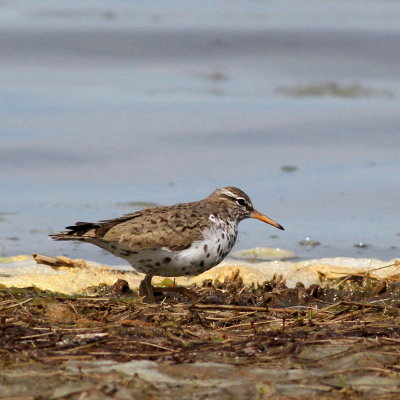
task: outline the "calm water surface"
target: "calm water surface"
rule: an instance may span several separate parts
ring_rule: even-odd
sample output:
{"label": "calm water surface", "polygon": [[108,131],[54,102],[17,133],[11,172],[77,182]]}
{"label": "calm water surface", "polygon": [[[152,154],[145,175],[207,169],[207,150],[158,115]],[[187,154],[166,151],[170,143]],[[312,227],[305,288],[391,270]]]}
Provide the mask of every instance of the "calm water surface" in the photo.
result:
{"label": "calm water surface", "polygon": [[[116,217],[140,208],[128,202],[149,201],[164,205],[203,198],[218,186],[235,185],[249,193],[256,207],[285,226],[284,233],[254,220],[242,221],[237,249],[259,246],[293,249],[302,259],[329,256],[352,256],[390,259],[400,255],[400,232],[399,204],[400,192],[400,47],[400,3],[376,1],[349,2],[282,1],[262,2],[249,0],[232,2],[149,1],[133,3],[92,1],[83,6],[78,2],[6,2],[1,4],[0,48],[0,254],[6,256],[37,252],[52,255],[62,254],[116,264],[121,261],[92,246],[49,241],[46,236],[78,220],[95,220]],[[313,248],[298,245],[306,236],[322,244]],[[358,242],[370,245],[366,248],[353,247]]]}

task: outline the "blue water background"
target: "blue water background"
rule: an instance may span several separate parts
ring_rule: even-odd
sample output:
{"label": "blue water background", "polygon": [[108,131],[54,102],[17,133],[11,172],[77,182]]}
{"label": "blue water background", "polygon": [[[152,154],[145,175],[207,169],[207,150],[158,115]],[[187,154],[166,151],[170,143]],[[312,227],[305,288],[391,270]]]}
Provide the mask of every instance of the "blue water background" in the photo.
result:
{"label": "blue water background", "polygon": [[[400,255],[400,201],[400,3],[392,1],[179,1],[113,1],[4,2],[0,3],[0,255],[40,253],[86,258],[115,264],[122,262],[93,246],[49,241],[46,236],[76,221],[112,218],[139,208],[122,204],[134,201],[149,201],[164,205],[201,199],[217,187],[235,185],[248,192],[256,207],[285,226],[284,233],[254,220],[242,221],[236,249],[259,246],[291,248],[302,258],[330,256],[353,256],[389,259]],[[330,86],[361,89],[350,96],[335,95],[290,96],[300,88]],[[322,243],[313,249],[298,243],[307,237]],[[364,249],[353,246],[360,241],[370,246]],[[293,172],[285,172],[285,166],[297,167]]]}

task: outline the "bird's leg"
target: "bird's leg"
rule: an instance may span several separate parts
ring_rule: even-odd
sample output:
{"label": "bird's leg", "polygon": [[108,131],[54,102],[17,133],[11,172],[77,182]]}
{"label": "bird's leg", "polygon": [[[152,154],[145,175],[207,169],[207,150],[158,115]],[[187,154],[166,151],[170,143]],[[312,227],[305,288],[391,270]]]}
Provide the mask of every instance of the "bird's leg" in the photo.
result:
{"label": "bird's leg", "polygon": [[139,292],[140,296],[144,296],[146,300],[148,300],[150,304],[156,304],[156,301],[154,295],[154,288],[151,283],[151,282],[153,275],[152,273],[147,273],[149,274],[146,274],[144,279],[141,282],[139,286]]}
{"label": "bird's leg", "polygon": [[154,295],[154,291],[162,292],[164,293],[169,292],[173,292],[180,293],[189,297],[195,300],[199,299],[199,295],[194,291],[190,289],[186,288],[182,286],[166,287],[154,287],[151,282],[153,275],[152,273],[147,273],[145,277],[141,282],[139,286],[139,292],[140,296],[144,297],[146,301],[147,301],[151,304],[156,304],[155,296]]}

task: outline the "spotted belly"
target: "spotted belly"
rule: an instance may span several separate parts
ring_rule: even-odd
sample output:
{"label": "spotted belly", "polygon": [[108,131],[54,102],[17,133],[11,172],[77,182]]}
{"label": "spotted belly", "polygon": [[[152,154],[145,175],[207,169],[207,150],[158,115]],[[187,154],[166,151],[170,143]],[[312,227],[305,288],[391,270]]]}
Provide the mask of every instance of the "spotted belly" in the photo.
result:
{"label": "spotted belly", "polygon": [[147,249],[136,251],[115,243],[104,243],[101,247],[115,255],[126,260],[138,271],[146,274],[151,272],[153,275],[171,277],[197,275],[213,267],[221,262],[231,250],[235,243],[237,235],[237,229],[219,230],[211,229],[208,231],[204,232],[203,239],[195,242],[189,247],[180,251],[172,251],[165,247],[156,249]]}

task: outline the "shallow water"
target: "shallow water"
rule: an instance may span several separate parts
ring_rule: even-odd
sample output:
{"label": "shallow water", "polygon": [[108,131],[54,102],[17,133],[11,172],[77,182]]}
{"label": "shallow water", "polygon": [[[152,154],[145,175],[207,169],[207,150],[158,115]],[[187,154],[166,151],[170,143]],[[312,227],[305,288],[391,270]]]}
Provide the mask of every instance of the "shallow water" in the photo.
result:
{"label": "shallow water", "polygon": [[[0,185],[0,251],[2,256],[33,253],[60,254],[116,264],[121,261],[92,246],[49,241],[46,236],[76,221],[111,218],[135,210],[120,203],[139,201],[168,204],[205,198],[216,186],[235,185],[249,193],[256,207],[286,227],[284,233],[256,221],[243,221],[235,250],[258,246],[279,247],[295,251],[300,258],[343,256],[375,257],[387,260],[399,256],[400,227],[399,223],[400,75],[399,28],[400,4],[396,2],[361,1],[331,2],[299,1],[176,2],[149,2],[133,4],[122,2],[87,2],[84,7],[76,2],[33,2],[3,2],[0,31]],[[322,244],[312,247],[298,244],[308,237]],[[367,247],[354,247],[363,242]]]}

